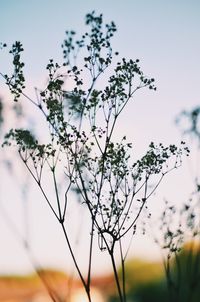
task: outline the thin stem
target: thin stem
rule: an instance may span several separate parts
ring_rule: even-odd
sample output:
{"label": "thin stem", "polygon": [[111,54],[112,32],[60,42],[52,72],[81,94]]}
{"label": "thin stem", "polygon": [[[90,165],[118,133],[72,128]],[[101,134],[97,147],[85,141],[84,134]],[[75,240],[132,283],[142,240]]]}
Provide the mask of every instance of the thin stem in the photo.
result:
{"label": "thin stem", "polygon": [[57,219],[58,221],[59,219],[59,218],[57,214],[51,204],[41,185],[39,181],[37,180],[35,176],[31,170],[22,156],[20,152],[19,151],[20,156],[26,167],[35,181],[39,187],[45,199],[53,213]]}
{"label": "thin stem", "polygon": [[124,302],[126,302],[126,280],[125,276],[126,278],[125,273],[125,256],[124,258],[123,253],[122,244],[121,237],[119,241],[120,251],[121,262],[122,274],[122,286],[123,294]]}
{"label": "thin stem", "polygon": [[81,272],[76,259],[71,246],[66,230],[63,222],[60,222],[65,238],[70,252],[72,258],[77,271],[83,285],[85,290],[88,297],[89,302],[91,302],[90,291],[90,289],[88,289],[87,283],[86,283],[84,278]]}
{"label": "thin stem", "polygon": [[61,216],[59,217],[56,213],[48,199],[43,189],[40,184],[37,180],[35,176],[30,169],[26,162],[23,158],[21,154],[20,155],[20,156],[25,164],[30,173],[38,185],[42,193],[46,200],[52,211],[56,217],[57,219],[60,223],[62,227],[67,244],[71,255],[75,266],[82,283],[85,289],[86,293],[88,297],[89,302],[91,302],[90,292],[90,288],[88,288],[88,286],[85,281],[78,265],[74,254],[68,237],[64,224],[62,219],[61,218],[60,220]]}
{"label": "thin stem", "polygon": [[[120,235],[120,238],[124,237],[125,234],[134,226],[140,215],[146,203],[147,199],[147,186],[148,176],[146,176],[145,189],[144,195],[143,202],[135,218],[132,222],[131,224],[124,233]],[[124,220],[123,224],[121,224],[119,231],[122,229],[123,225],[125,222]]]}
{"label": "thin stem", "polygon": [[[34,101],[27,95],[23,92],[20,93],[26,98],[34,105],[38,107],[38,104]],[[3,73],[0,72],[0,74],[6,81],[6,79]],[[12,87],[15,86],[11,83],[7,84],[9,83],[6,83],[7,85]]]}
{"label": "thin stem", "polygon": [[53,167],[52,170],[53,177],[54,187],[56,195],[56,199],[58,207],[60,222],[63,218],[62,217],[60,202],[58,191],[58,189],[55,173],[55,167]]}
{"label": "thin stem", "polygon": [[109,252],[111,259],[113,270],[116,283],[119,296],[120,302],[124,302],[123,297],[123,296],[119,280],[119,278],[116,266],[114,255],[113,248],[109,251]]}
{"label": "thin stem", "polygon": [[64,222],[66,213],[67,208],[68,198],[67,196],[71,186],[71,182],[70,180],[70,184],[69,184],[65,193],[65,200],[63,214],[62,219]]}
{"label": "thin stem", "polygon": [[89,258],[88,271],[87,282],[88,290],[90,290],[91,276],[92,259],[93,246],[94,232],[94,219],[92,219],[91,234],[90,243]]}
{"label": "thin stem", "polygon": [[[145,191],[143,201],[143,203],[138,212],[135,218],[131,224],[127,229],[120,237],[122,237],[127,233],[128,233],[130,229],[134,226],[140,215],[143,209],[145,204],[146,204],[146,202],[155,191],[161,182],[165,174],[163,173],[159,180],[151,192],[147,195],[147,183],[149,176],[146,176],[145,187]],[[121,229],[123,225],[121,225],[120,229]],[[123,224],[125,222],[124,220]]]}

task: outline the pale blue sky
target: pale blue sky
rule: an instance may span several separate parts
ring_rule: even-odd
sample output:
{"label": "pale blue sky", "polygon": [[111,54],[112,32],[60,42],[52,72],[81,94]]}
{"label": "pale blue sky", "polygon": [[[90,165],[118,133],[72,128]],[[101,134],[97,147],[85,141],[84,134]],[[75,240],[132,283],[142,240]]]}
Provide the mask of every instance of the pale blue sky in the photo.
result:
{"label": "pale blue sky", "polygon": [[[199,58],[200,50],[200,1],[196,0],[150,0],[126,0],[122,1],[116,0],[79,0],[67,1],[36,0],[32,1],[22,0],[0,0],[0,41],[10,44],[16,40],[20,40],[24,46],[24,60],[26,64],[26,73],[29,78],[29,84],[32,82],[40,87],[48,59],[53,58],[60,61],[62,56],[61,45],[64,38],[65,29],[74,29],[81,34],[85,30],[84,21],[85,14],[94,10],[98,13],[103,13],[106,22],[112,20],[116,23],[118,30],[113,42],[113,47],[120,52],[121,56],[141,59],[142,68],[146,74],[155,78],[158,92],[142,92],[137,99],[125,112],[120,132],[125,131],[134,143],[137,152],[142,152],[151,140],[159,142],[179,142],[180,134],[173,123],[176,115],[184,108],[189,108],[200,103],[200,62]],[[1,221],[0,240],[5,242],[0,258],[0,272],[26,270],[29,266],[26,256],[4,225]],[[61,257],[57,254],[52,257],[43,244],[45,236],[45,226],[38,239],[36,230],[40,230],[40,223],[42,223],[42,214],[37,223],[34,222],[33,241],[36,246],[35,250],[42,263],[62,266],[65,261],[65,255],[61,251]],[[181,200],[186,192],[180,192],[179,188],[184,183],[184,179],[178,171],[175,179],[170,180],[162,189],[159,198],[167,197]],[[49,215],[46,219],[53,237],[54,231],[57,227]],[[0,70],[6,73],[7,61],[2,62],[0,56]],[[59,234],[55,231],[57,246],[63,246]],[[46,247],[51,248],[55,244],[47,240]],[[13,248],[18,254],[18,262],[13,254]],[[38,206],[32,205],[33,212],[39,210]],[[1,90],[5,90],[2,80],[0,80]],[[17,213],[17,205],[13,206]],[[41,213],[46,213],[44,208]],[[9,210],[13,207],[8,205]]]}

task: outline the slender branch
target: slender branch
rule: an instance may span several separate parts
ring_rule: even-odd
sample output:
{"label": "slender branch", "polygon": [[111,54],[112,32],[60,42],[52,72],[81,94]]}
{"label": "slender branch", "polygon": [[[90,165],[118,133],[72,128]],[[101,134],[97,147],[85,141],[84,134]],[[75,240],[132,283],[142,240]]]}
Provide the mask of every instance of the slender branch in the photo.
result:
{"label": "slender branch", "polygon": [[126,282],[125,267],[125,257],[123,256],[122,241],[120,237],[119,241],[120,251],[121,262],[122,274],[122,286],[123,296],[124,302],[126,302]]}
{"label": "slender branch", "polygon": [[71,185],[71,180],[65,192],[65,200],[63,214],[62,219],[64,222],[66,213],[67,207],[68,199],[67,195],[68,197],[68,193],[70,189]]}
{"label": "slender branch", "polygon": [[119,296],[120,302],[124,302],[123,296],[119,280],[119,278],[117,270],[115,261],[114,254],[113,250],[109,251],[109,252],[111,259],[113,270],[116,283]]}
{"label": "slender branch", "polygon": [[91,276],[92,259],[93,246],[94,234],[94,219],[92,219],[91,233],[90,236],[91,236],[90,239],[89,258],[88,271],[87,282],[88,290],[90,290]]}
{"label": "slender branch", "polygon": [[[140,215],[143,209],[145,204],[146,204],[146,202],[155,191],[161,182],[166,173],[169,173],[167,172],[162,174],[159,180],[150,193],[147,196],[147,180],[149,177],[149,175],[145,182],[145,192],[143,200],[143,203],[138,212],[138,213],[135,218],[131,224],[126,230],[120,237],[122,237],[133,227]],[[121,229],[123,226],[124,225],[121,225]],[[171,169],[170,170],[171,172]]]}
{"label": "slender branch", "polygon": [[[21,94],[26,98],[34,105],[38,107],[38,104],[34,101],[27,95],[22,91]],[[5,80],[7,80],[5,76],[1,71],[0,74]],[[7,84],[9,83],[6,83],[7,85],[12,87],[13,89],[14,87],[12,83]]]}
{"label": "slender branch", "polygon": [[55,173],[55,167],[52,167],[51,172],[52,170],[53,177],[54,187],[56,195],[56,199],[59,213],[59,219],[60,221],[64,218],[62,218],[61,208],[59,196],[57,183]]}
{"label": "slender branch", "polygon": [[37,184],[41,191],[45,199],[53,213],[59,222],[60,218],[59,217],[52,206],[49,200],[42,187],[39,181],[38,181],[33,173],[29,167],[27,163],[24,159],[21,154],[21,152],[19,152],[20,157],[24,163],[26,167]]}
{"label": "slender branch", "polygon": [[90,301],[91,301],[90,292],[88,289],[87,283],[86,283],[84,278],[81,272],[76,259],[71,246],[66,230],[63,222],[60,222],[64,235],[65,238],[70,252],[72,258],[77,271],[82,283],[84,287],[89,300]]}

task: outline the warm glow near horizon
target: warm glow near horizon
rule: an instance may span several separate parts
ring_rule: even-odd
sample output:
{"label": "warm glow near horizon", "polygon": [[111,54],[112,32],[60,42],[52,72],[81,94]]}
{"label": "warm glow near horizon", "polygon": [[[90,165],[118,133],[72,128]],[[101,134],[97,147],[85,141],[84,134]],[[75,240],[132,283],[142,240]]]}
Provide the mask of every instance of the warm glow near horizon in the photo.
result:
{"label": "warm glow near horizon", "polygon": [[[24,46],[25,71],[28,80],[26,93],[35,97],[34,86],[41,88],[45,87],[46,71],[45,67],[51,57],[58,61],[62,61],[62,51],[60,46],[64,38],[65,29],[74,29],[81,35],[86,29],[84,25],[84,18],[85,14],[94,10],[98,13],[103,13],[106,21],[114,20],[118,30],[113,41],[113,49],[120,52],[120,57],[139,58],[144,73],[156,80],[157,91],[153,92],[145,90],[139,92],[123,113],[122,118],[115,132],[115,138],[127,135],[128,140],[133,143],[134,158],[144,155],[146,149],[151,141],[160,142],[167,144],[174,143],[178,145],[182,139],[181,134],[174,122],[177,115],[184,109],[189,109],[200,104],[200,81],[199,77],[200,65],[199,55],[200,51],[200,1],[172,1],[145,0],[139,1],[129,0],[125,2],[113,0],[63,1],[30,1],[22,0],[16,1],[9,0],[0,2],[0,42],[8,43],[9,47],[15,40],[20,40]],[[33,256],[45,267],[57,267],[65,271],[74,272],[64,239],[57,224],[36,187],[22,164],[17,163],[13,171],[14,178],[8,170],[0,163],[2,167],[0,171],[0,212],[4,208],[9,218],[5,218],[5,211],[0,214],[0,239],[2,243],[0,259],[0,274],[21,273],[27,272],[33,269],[30,258],[20,241],[27,236],[30,240]],[[150,208],[155,217],[161,212],[164,198],[180,204],[186,201],[193,188],[193,170],[195,163],[193,152],[190,160],[185,160],[182,167],[166,177],[155,195],[151,200]],[[76,221],[69,214],[69,228],[75,239],[74,244],[81,267],[86,271],[88,262],[86,245],[89,240],[84,238],[84,231],[88,229],[87,212],[74,203],[71,214],[76,212]],[[155,246],[152,239],[137,235],[129,255],[155,260],[159,258],[159,248]],[[94,257],[94,274],[103,274],[109,272],[111,268],[108,257],[96,249]],[[26,109],[30,117],[30,125],[42,135],[44,131],[44,125],[40,117],[35,119],[36,110],[28,105]],[[9,72],[10,57],[0,52],[0,72],[4,73]],[[4,97],[7,108],[12,105],[4,81],[0,77],[0,97]],[[5,123],[7,128],[13,127],[13,121],[9,114],[5,118]],[[0,156],[4,156],[5,152],[9,159],[14,157],[13,153],[4,149]],[[74,302],[84,301],[78,292]],[[101,298],[96,297],[95,302],[101,302]],[[23,193],[19,188],[23,184]]]}

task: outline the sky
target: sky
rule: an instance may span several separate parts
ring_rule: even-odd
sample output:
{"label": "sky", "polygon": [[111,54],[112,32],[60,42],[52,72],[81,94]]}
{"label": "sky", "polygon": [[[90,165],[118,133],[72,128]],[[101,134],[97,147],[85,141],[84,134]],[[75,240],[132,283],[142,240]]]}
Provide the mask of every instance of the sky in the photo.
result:
{"label": "sky", "polygon": [[[28,80],[27,91],[30,95],[34,95],[34,86],[42,88],[45,83],[45,67],[51,57],[58,61],[62,58],[61,45],[65,36],[65,30],[72,29],[81,34],[85,30],[84,19],[85,14],[94,10],[98,13],[102,13],[106,22],[113,20],[117,26],[117,32],[113,41],[113,49],[117,50],[122,57],[135,59],[139,58],[142,69],[146,75],[156,79],[157,92],[145,91],[141,92],[124,112],[121,123],[117,130],[119,135],[124,132],[133,143],[135,153],[143,155],[148,145],[152,141],[166,143],[179,143],[182,138],[180,132],[174,122],[177,115],[184,109],[189,109],[200,104],[200,80],[199,76],[200,66],[199,54],[200,50],[200,2],[196,0],[187,1],[183,0],[137,0],[128,0],[124,1],[114,0],[84,0],[65,1],[37,0],[32,1],[20,0],[0,0],[0,41],[10,45],[17,40],[22,42],[25,50],[23,57],[26,64],[25,69]],[[38,262],[45,266],[52,266],[67,270],[71,269],[69,256],[66,252],[65,243],[59,231],[59,227],[44,204],[36,186],[32,185],[30,180],[22,165],[18,164],[16,172],[18,179],[14,181],[6,169],[1,169],[1,184],[0,199],[10,219],[15,223],[23,235],[25,229],[23,197],[19,189],[23,177],[30,187],[26,204],[29,220],[29,228],[32,250]],[[0,237],[1,243],[0,266],[0,273],[20,273],[30,271],[32,267],[28,256],[21,246],[15,231],[11,230],[10,223],[1,217],[0,222]],[[178,203],[186,199],[193,187],[189,170],[190,163],[186,160],[182,167],[166,180],[160,187],[151,208],[159,213],[164,197]],[[135,239],[133,255],[155,259],[159,253],[150,240],[142,238]],[[108,259],[96,252],[94,267],[95,272],[102,273],[108,270]],[[3,60],[0,53],[0,71],[6,73],[9,68],[9,57]],[[83,270],[85,263],[84,243],[81,239],[77,249],[82,251],[79,256]],[[0,83],[0,97],[8,98],[6,87],[1,78]],[[76,236],[80,236],[80,226],[71,218],[71,228],[75,230]],[[79,212],[79,219],[84,224],[87,219],[87,213]],[[6,120],[7,125],[12,125],[12,121]],[[148,253],[145,244],[149,244]]]}

